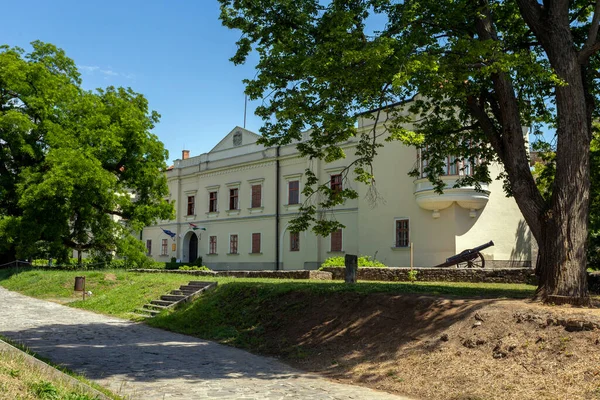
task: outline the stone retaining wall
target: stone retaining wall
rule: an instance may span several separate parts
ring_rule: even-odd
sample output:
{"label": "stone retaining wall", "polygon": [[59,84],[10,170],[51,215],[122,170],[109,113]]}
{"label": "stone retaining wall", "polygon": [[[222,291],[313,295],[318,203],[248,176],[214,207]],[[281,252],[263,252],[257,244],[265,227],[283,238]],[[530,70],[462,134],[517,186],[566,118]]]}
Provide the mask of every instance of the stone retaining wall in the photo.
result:
{"label": "stone retaining wall", "polygon": [[331,280],[333,275],[329,272],[310,270],[280,271],[222,271],[176,270],[154,269],[133,269],[128,271],[138,272],[161,273],[170,273],[185,274],[195,276],[235,277],[244,278],[264,278],[287,279],[302,279],[325,280]]}
{"label": "stone retaining wall", "polygon": [[[446,268],[413,268],[417,271],[416,280],[421,281],[460,282],[512,283],[528,283],[535,284],[536,278],[532,269],[528,268],[492,269],[468,269]],[[409,276],[410,268],[371,268],[363,267],[358,269],[357,278],[360,281],[410,281]],[[345,275],[345,269],[342,267],[328,267],[323,270],[332,273],[333,280],[343,280]]]}

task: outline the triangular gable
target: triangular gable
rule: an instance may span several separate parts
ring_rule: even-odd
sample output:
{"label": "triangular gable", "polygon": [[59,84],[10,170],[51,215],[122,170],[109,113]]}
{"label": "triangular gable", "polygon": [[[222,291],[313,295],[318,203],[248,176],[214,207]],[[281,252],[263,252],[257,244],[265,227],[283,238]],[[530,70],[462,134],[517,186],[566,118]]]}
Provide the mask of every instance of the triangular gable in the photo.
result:
{"label": "triangular gable", "polygon": [[236,126],[233,130],[224,137],[210,152],[225,150],[246,145],[255,143],[261,136],[246,129]]}

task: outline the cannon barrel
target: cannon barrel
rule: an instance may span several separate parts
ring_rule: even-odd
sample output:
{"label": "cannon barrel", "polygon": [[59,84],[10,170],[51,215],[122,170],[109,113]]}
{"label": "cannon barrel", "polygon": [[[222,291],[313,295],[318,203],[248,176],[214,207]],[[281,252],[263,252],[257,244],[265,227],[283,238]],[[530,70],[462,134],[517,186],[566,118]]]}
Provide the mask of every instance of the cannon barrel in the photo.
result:
{"label": "cannon barrel", "polygon": [[489,241],[489,242],[474,248],[474,249],[471,250],[475,252],[483,250],[490,247],[494,246],[494,244],[492,240]]}
{"label": "cannon barrel", "polygon": [[489,241],[489,242],[471,249],[465,250],[459,254],[447,258],[446,263],[458,263],[458,262],[470,260],[476,257],[476,254],[480,251],[495,245],[494,244],[493,241]]}

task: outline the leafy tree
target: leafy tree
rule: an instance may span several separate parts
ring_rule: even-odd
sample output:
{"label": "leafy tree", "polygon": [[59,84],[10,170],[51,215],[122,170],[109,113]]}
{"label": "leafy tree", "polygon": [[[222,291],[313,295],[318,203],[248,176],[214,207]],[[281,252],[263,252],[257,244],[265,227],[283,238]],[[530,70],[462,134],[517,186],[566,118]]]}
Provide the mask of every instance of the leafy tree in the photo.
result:
{"label": "leafy tree", "polygon": [[[374,184],[373,160],[382,144],[378,125],[385,123],[390,139],[421,147],[429,162],[428,177],[443,191],[440,175],[443,156],[457,154],[468,159],[480,158],[481,162],[474,166],[474,176],[461,183],[488,182],[490,162],[502,162],[506,192],[514,197],[540,248],[538,296],[549,302],[588,304],[585,262],[589,204],[591,121],[597,113],[599,55],[598,24],[600,17],[600,1],[532,0],[328,0],[220,0],[223,25],[242,31],[233,63],[244,63],[253,50],[258,55],[257,76],[245,82],[248,97],[265,101],[256,111],[265,121],[262,142],[268,145],[286,144],[301,137],[301,132],[310,127],[309,139],[297,146],[303,155],[328,161],[345,157],[338,144],[357,136],[357,160],[351,165],[357,180]],[[556,176],[551,197],[544,198],[537,187],[529,167],[527,147],[522,126],[536,127],[545,122],[556,128]],[[312,223],[320,234],[336,227],[334,221],[320,221],[314,204],[305,205],[294,229],[305,229]],[[332,206],[357,193],[333,193],[308,173],[306,194],[322,193],[325,197],[320,206]],[[358,130],[354,125],[356,113],[378,109],[373,130]],[[389,112],[396,120],[381,120]],[[408,121],[415,129],[403,129]],[[414,101],[401,105],[418,93]]]}
{"label": "leafy tree", "polygon": [[53,256],[64,259],[72,249],[94,253],[105,254],[115,251],[135,257],[143,250],[131,241],[131,234],[159,218],[170,218],[174,208],[162,198],[168,193],[164,171],[167,153],[162,144],[150,131],[159,118],[157,112],[150,112],[146,98],[128,89],[110,87],[93,93],[80,88],[80,76],[73,61],[53,45],[33,41],[33,52],[27,53],[18,48],[0,47],[0,244],[0,250],[7,257]]}

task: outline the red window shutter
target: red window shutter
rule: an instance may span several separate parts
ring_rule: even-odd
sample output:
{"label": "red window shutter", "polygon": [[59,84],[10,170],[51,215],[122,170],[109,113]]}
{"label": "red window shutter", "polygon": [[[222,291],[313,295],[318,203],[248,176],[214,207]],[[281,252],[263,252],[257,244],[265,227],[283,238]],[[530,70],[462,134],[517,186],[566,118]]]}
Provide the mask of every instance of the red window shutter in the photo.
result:
{"label": "red window shutter", "polygon": [[252,236],[252,253],[260,253],[261,238],[261,234],[259,233],[253,233]]}
{"label": "red window shutter", "polygon": [[337,252],[342,251],[342,229],[338,229],[338,230],[332,233],[331,234],[331,251],[333,252]]}
{"label": "red window shutter", "polygon": [[261,207],[261,192],[262,186],[260,185],[253,185],[252,188],[252,202],[251,206],[252,208],[256,208]]}

